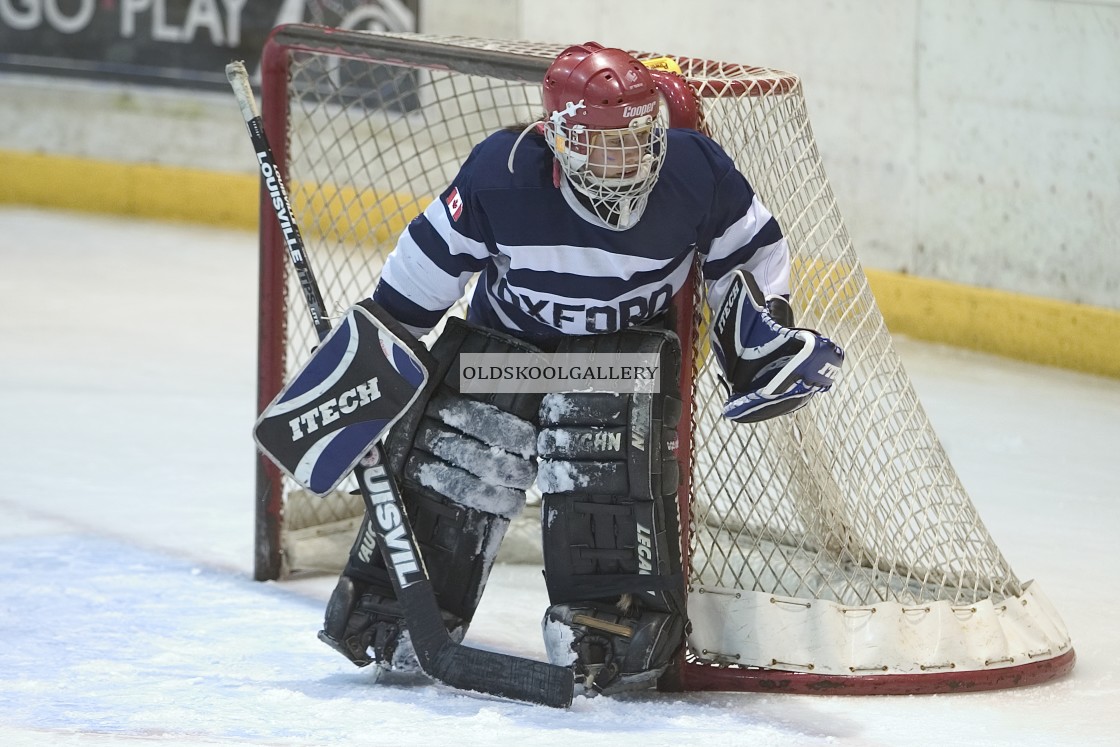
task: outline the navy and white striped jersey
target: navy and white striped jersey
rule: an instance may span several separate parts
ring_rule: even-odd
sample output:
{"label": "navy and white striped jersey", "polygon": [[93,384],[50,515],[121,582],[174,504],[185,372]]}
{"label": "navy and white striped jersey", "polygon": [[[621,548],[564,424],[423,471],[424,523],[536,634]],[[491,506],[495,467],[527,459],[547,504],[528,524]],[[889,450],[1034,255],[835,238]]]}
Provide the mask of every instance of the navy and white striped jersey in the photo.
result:
{"label": "navy and white striped jersey", "polygon": [[407,226],[386,263],[373,298],[418,336],[430,330],[462,295],[472,275],[482,273],[469,304],[469,320],[541,344],[561,336],[606,333],[647,322],[666,310],[672,296],[682,287],[698,252],[712,307],[717,307],[732,270],[741,267],[751,272],[765,293],[788,295],[789,251],[779,225],[717,143],[692,130],[669,130],[666,159],[643,216],[633,227],[620,231],[606,226],[575,200],[572,192],[554,187],[552,154],[539,135],[528,136],[518,145],[512,174],[506,164],[518,133],[499,130],[475,147],[450,186]]}

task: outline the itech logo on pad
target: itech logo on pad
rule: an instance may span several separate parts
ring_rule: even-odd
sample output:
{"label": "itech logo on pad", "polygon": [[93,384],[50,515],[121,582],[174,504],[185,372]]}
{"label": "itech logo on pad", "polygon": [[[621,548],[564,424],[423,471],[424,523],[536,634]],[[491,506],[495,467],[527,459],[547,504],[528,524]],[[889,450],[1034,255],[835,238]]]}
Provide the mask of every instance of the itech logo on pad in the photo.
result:
{"label": "itech logo on pad", "polygon": [[339,395],[293,418],[289,422],[292,432],[292,441],[298,441],[307,435],[336,420],[343,414],[348,414],[379,399],[381,395],[378,384],[378,378],[374,377],[367,382],[347,390]]}

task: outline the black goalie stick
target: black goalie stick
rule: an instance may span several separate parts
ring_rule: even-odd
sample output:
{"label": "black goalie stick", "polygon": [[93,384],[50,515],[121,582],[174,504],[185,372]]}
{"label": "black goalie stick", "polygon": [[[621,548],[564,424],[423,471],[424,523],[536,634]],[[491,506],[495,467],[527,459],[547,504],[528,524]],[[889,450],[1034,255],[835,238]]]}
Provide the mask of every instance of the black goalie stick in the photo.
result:
{"label": "black goalie stick", "polygon": [[[431,678],[455,688],[559,708],[571,706],[574,690],[574,673],[568,668],[505,654],[476,649],[456,643],[448,633],[405,510],[398,487],[389,469],[383,446],[379,442],[354,470],[363,500],[370,517],[387,514],[376,510],[379,504],[391,503],[400,519],[385,527],[379,520],[371,522],[405,619],[421,669]],[[288,194],[271,150],[243,61],[228,64],[225,71],[239,104],[255,150],[262,177],[280,196],[271,202],[283,229],[290,258],[299,280],[318,338],[322,340],[332,331],[318,285],[307,259],[307,251],[291,210]],[[387,534],[394,532],[395,552],[390,552]]]}

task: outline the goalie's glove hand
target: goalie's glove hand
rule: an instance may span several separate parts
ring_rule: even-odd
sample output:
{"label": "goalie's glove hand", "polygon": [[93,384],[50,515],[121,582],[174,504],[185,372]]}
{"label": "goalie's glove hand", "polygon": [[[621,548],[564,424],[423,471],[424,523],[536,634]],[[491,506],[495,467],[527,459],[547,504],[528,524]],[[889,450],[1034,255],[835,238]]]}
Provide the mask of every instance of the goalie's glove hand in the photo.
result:
{"label": "goalie's glove hand", "polygon": [[[813,330],[793,327],[792,312],[785,300],[778,297],[766,298],[749,273],[738,269],[714,319],[712,340],[730,395],[723,406],[723,416],[738,422],[756,422],[792,412],[804,406],[815,394],[829,390],[838,377],[844,358],[843,348]],[[785,317],[780,324],[774,316]]]}

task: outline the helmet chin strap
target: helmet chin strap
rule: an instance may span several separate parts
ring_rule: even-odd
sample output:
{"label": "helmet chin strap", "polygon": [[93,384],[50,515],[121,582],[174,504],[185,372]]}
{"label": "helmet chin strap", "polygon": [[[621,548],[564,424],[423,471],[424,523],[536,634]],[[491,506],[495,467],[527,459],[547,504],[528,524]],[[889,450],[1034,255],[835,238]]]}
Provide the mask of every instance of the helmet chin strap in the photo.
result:
{"label": "helmet chin strap", "polygon": [[623,198],[618,201],[619,217],[619,225],[622,226],[629,227],[631,214],[631,208],[633,200],[629,198]]}
{"label": "helmet chin strap", "polygon": [[[544,135],[545,126],[544,122],[537,121],[527,125],[518,136],[511,148],[509,156],[507,160],[507,168],[510,173],[514,173],[514,160],[517,149],[525,137],[534,130]],[[553,161],[553,187],[560,188],[562,178],[562,169],[558,158],[554,156]]]}
{"label": "helmet chin strap", "polygon": [[514,160],[517,149],[522,141],[529,133],[535,129],[539,131],[543,131],[543,123],[539,121],[535,121],[528,124],[517,137],[510,151],[507,161],[507,168],[510,173],[514,173]]}

